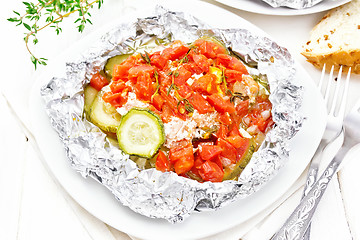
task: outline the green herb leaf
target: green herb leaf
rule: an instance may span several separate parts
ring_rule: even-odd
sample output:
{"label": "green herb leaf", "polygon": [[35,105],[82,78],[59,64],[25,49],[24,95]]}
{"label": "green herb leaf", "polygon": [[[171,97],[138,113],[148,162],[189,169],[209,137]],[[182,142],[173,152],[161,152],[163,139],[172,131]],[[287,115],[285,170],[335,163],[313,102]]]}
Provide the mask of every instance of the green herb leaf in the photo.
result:
{"label": "green herb leaf", "polygon": [[[12,11],[16,16],[6,19],[10,22],[15,22],[16,26],[23,25],[28,32],[25,32],[24,42],[29,53],[31,62],[34,64],[35,70],[38,65],[46,65],[46,58],[36,58],[30,49],[29,43],[36,45],[38,43],[37,34],[40,31],[49,27],[54,28],[57,35],[63,30],[57,25],[62,22],[64,18],[69,16],[77,12],[80,17],[74,22],[79,24],[77,28],[79,32],[83,32],[86,24],[92,24],[90,19],[91,15],[89,11],[96,3],[99,9],[103,5],[103,0],[95,0],[91,2],[87,0],[57,0],[53,1],[43,0],[34,0],[31,2],[22,2],[25,6],[25,13],[21,14],[16,11]],[[43,22],[43,26],[38,25]]]}

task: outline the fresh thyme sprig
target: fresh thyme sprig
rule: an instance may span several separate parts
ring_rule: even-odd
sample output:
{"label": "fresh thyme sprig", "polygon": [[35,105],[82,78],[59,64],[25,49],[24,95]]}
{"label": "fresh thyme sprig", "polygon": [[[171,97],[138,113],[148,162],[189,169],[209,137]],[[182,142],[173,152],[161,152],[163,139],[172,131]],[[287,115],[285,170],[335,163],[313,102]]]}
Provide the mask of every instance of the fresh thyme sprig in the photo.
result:
{"label": "fresh thyme sprig", "polygon": [[151,61],[148,53],[145,51],[145,55],[141,53],[140,54],[141,58],[149,65],[151,65]]}
{"label": "fresh thyme sprig", "polygon": [[242,94],[243,93],[237,92],[232,92],[231,90],[227,89],[226,94],[226,95],[230,95],[230,102],[234,103],[236,98],[238,98],[243,101],[247,100],[248,98],[249,100],[249,97]]}
{"label": "fresh thyme sprig", "polygon": [[96,3],[99,9],[103,5],[103,0],[95,0],[91,2],[87,0],[38,0],[38,3],[28,2],[23,2],[26,8],[25,13],[21,15],[18,11],[12,11],[16,16],[6,20],[16,23],[16,26],[23,26],[26,30],[24,40],[26,48],[30,55],[31,61],[36,69],[38,65],[46,65],[47,58],[37,57],[36,58],[29,45],[31,41],[34,46],[39,42],[37,35],[38,32],[49,27],[54,29],[58,36],[62,31],[62,29],[59,25],[64,19],[74,13],[78,12],[78,17],[75,21],[79,32],[83,32],[86,24],[92,24],[90,19],[91,15],[89,11]]}
{"label": "fresh thyme sprig", "polygon": [[158,72],[155,70],[154,75],[156,83],[156,89],[154,93],[151,97],[151,102],[153,102],[154,97],[158,92],[160,86],[158,78],[159,78]]}
{"label": "fresh thyme sprig", "polygon": [[177,107],[179,111],[179,105],[182,103],[184,103],[185,110],[189,112],[189,113],[193,113],[194,112],[194,108],[192,104],[187,100],[189,99],[184,98],[182,99],[179,101],[178,100]]}

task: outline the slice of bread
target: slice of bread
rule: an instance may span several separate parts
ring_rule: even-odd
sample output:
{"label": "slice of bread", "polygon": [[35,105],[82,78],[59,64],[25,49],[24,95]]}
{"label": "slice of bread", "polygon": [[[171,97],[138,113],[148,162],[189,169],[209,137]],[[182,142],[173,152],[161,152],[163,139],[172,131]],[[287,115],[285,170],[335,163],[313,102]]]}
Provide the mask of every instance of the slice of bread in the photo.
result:
{"label": "slice of bread", "polygon": [[351,2],[332,10],[325,15],[322,19],[313,29],[310,34],[310,39],[303,47],[303,51],[301,54],[305,56],[310,63],[319,68],[322,68],[325,63],[328,71],[333,64],[337,71],[342,64],[346,71],[350,66],[352,68],[352,72],[360,74],[360,0],[352,0]]}

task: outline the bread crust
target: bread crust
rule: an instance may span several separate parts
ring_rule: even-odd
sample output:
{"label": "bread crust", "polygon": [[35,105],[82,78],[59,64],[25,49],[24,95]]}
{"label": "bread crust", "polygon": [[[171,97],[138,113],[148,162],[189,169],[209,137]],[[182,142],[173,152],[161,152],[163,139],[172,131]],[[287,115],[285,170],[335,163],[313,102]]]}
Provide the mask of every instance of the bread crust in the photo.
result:
{"label": "bread crust", "polygon": [[302,52],[301,54],[306,57],[308,62],[312,63],[316,68],[322,69],[325,63],[326,65],[326,71],[330,71],[331,67],[334,66],[334,71],[338,71],[341,65],[343,66],[343,70],[348,70],[350,66],[351,68],[351,72],[358,74],[360,74],[360,51],[358,50],[348,51],[341,50],[326,54],[321,55],[311,52]]}
{"label": "bread crust", "polygon": [[[336,18],[343,15],[346,19],[341,19],[345,22],[347,18],[352,18],[356,16],[357,20],[350,25],[345,34],[351,34],[355,39],[358,35],[358,32],[355,36],[351,31],[360,31],[360,22],[357,26],[356,24],[359,20],[359,11],[355,10],[355,6],[357,10],[358,8],[360,0],[353,0],[353,1],[337,8],[331,10],[315,25],[310,34],[312,39],[306,43],[303,47],[302,55],[308,59],[306,60],[321,70],[326,63],[326,70],[330,71],[332,65],[337,72],[342,65],[344,70],[348,70],[351,66],[351,72],[358,74],[360,74],[360,44],[349,46],[346,41],[340,45],[336,44],[336,45],[331,41],[333,35],[341,25],[335,25],[330,28],[330,24],[327,18],[332,18],[332,22],[335,20],[340,21]],[[319,39],[315,40],[315,36],[319,36]]]}

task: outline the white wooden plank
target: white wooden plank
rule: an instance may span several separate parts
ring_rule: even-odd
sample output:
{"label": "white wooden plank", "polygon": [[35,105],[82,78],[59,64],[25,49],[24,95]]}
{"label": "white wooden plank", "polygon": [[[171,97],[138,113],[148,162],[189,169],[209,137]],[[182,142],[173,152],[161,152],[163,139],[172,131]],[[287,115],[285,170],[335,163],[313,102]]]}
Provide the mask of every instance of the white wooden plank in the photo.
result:
{"label": "white wooden plank", "polygon": [[350,230],[349,230],[346,219],[342,200],[338,181],[336,176],[334,176],[329,185],[315,213],[313,218],[313,222],[311,230],[311,239],[344,240],[351,240]]}
{"label": "white wooden plank", "polygon": [[343,167],[339,173],[339,179],[342,197],[343,199],[345,211],[352,237],[355,240],[360,239],[360,190],[360,173],[359,175],[360,163],[359,158],[360,152],[360,148],[358,147],[344,160],[346,161]]}
{"label": "white wooden plank", "polygon": [[26,138],[16,123],[2,95],[0,93],[0,110],[1,114],[0,125],[0,190],[0,225],[2,230],[0,232],[0,239],[16,239],[18,224],[18,220],[20,212],[20,207],[22,192],[26,142]]}
{"label": "white wooden plank", "polygon": [[[28,156],[30,164],[27,165],[25,178],[24,193],[24,198],[22,206],[21,225],[19,236],[23,237],[26,236],[26,239],[36,239],[39,235],[44,236],[55,231],[56,235],[55,239],[64,239],[78,237],[76,239],[113,240],[122,238],[115,238],[113,234],[105,224],[87,212],[69,196],[46,169],[42,164],[38,157],[36,150],[29,148],[28,152]],[[57,230],[60,225],[67,230],[64,232]],[[33,222],[37,222],[36,227],[32,226]]]}
{"label": "white wooden plank", "polygon": [[27,150],[27,156],[26,169],[24,179],[24,186],[20,219],[20,223],[18,235],[19,239],[24,239],[28,240],[37,239],[81,239],[88,240],[92,239],[88,233],[84,228],[65,200],[55,184],[52,181],[38,159],[36,154],[30,146]]}

